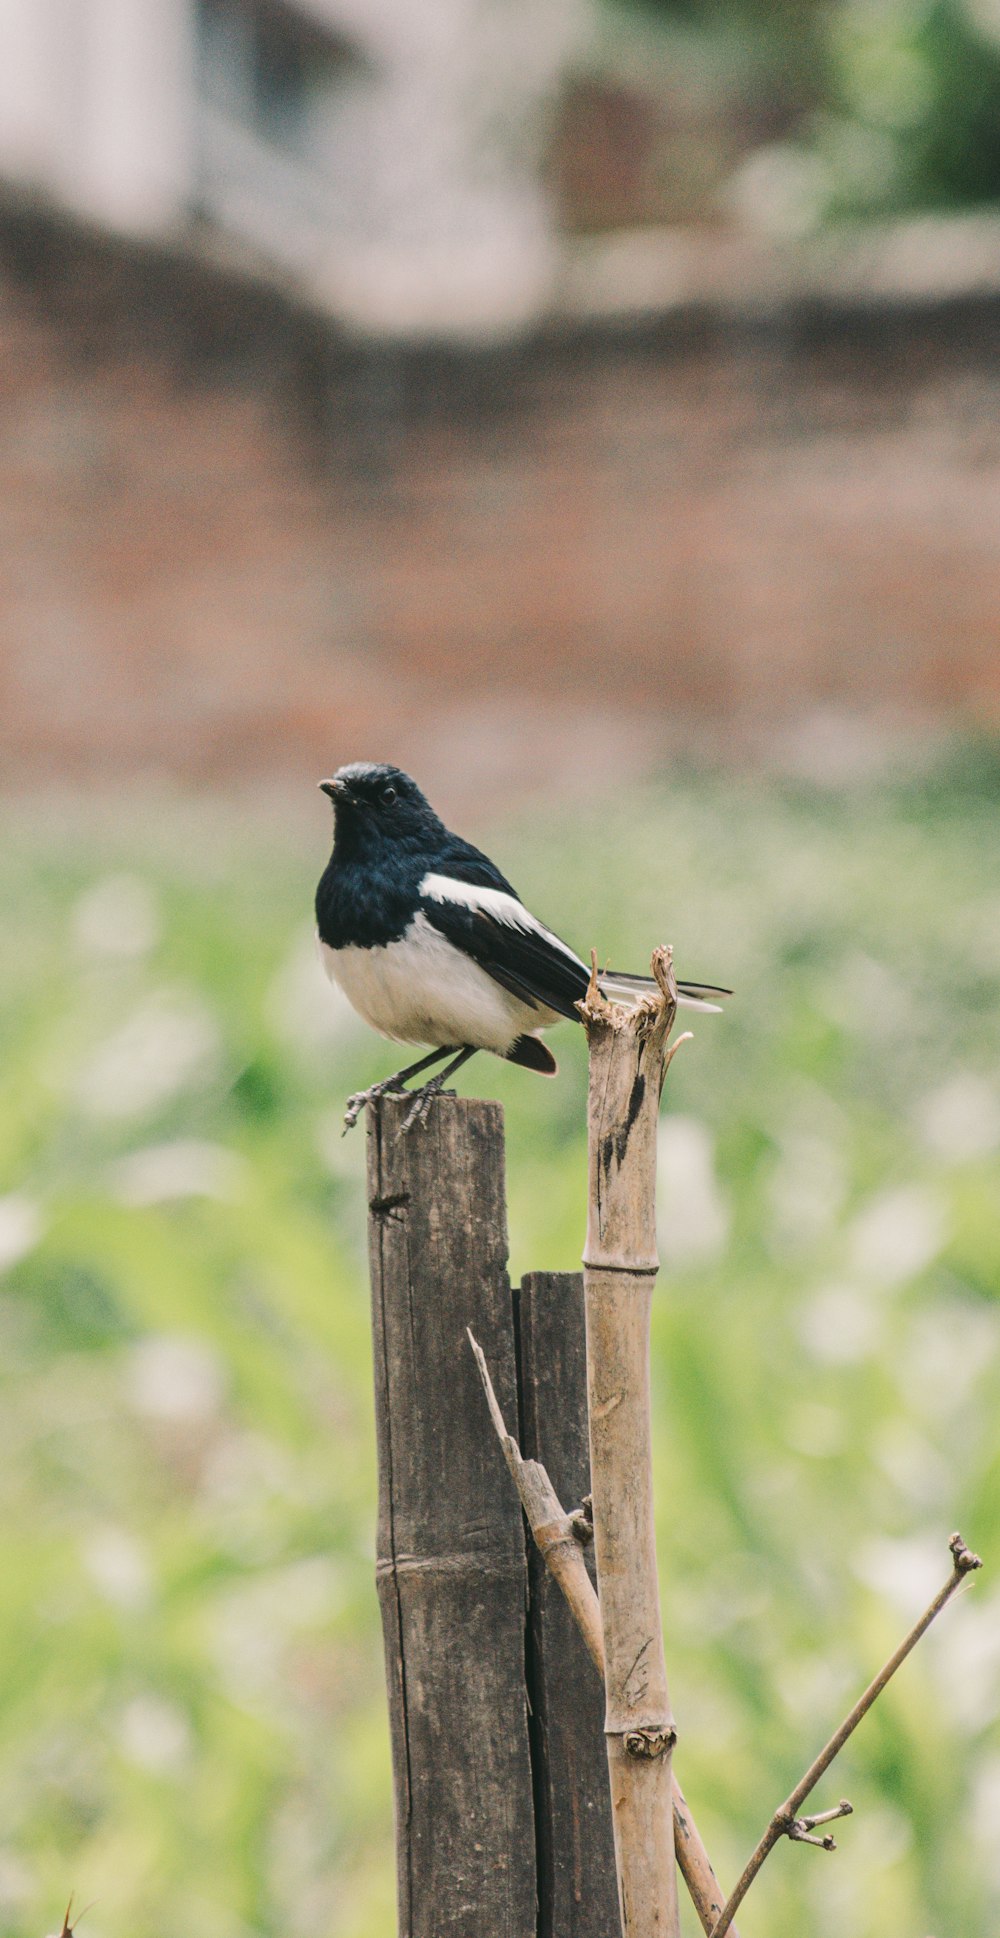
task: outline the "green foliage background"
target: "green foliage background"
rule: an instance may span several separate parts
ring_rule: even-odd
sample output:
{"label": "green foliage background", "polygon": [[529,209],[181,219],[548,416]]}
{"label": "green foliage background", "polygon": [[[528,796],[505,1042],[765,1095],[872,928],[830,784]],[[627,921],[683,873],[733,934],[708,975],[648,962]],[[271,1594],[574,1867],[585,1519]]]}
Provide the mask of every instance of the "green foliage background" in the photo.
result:
{"label": "green foliage background", "polygon": [[[4,1551],[0,1582],[0,1933],[34,1938],[56,1927],[69,1889],[98,1900],[83,1929],[97,1938],[387,1938],[394,1928],[389,1775],[372,1557],[374,1492],[361,1140],[338,1137],[344,1093],[390,1068],[391,1052],[339,1010],[312,963],[308,908],[327,833],[317,814],[315,844],[193,805],[118,828],[9,820],[2,850],[0,1216]],[[734,1876],[768,1813],[946,1572],[946,1537],[958,1525],[989,1564],[882,1701],[815,1800],[854,1799],[834,1857],[785,1846],[771,1860],[742,1922],[747,1938],[975,1938],[1000,1927],[1000,1602],[998,1157],[1000,1145],[1000,891],[996,836],[1000,775],[991,754],[968,749],[930,778],[833,794],[696,773],[552,823],[478,827],[519,886],[576,945],[635,966],[669,938],[686,973],[731,979],[739,994],[725,1017],[701,1020],[668,1080],[669,1147],[696,1168],[673,1217],[667,1188],[654,1346],[664,1606],[684,1783],[724,1878]],[[507,1105],[513,1270],[576,1265],[584,1227],[584,1044],[567,1025],[556,1084],[481,1061],[474,1081]]]}
{"label": "green foliage background", "polygon": [[839,220],[924,211],[951,211],[996,203],[1000,195],[1000,14],[991,0],[604,0],[608,20],[656,26],[677,70],[723,78],[751,112],[772,123],[786,163],[805,171],[802,184],[813,213],[805,228]]}

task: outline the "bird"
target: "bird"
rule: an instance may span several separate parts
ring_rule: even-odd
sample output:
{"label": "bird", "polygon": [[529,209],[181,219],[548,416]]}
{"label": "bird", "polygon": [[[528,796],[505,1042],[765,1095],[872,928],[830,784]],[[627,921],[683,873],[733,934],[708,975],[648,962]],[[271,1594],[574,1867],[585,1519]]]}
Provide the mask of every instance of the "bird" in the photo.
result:
{"label": "bird", "polygon": [[[425,1119],[432,1099],[472,1056],[482,1050],[538,1073],[555,1076],[558,1064],[539,1034],[564,1018],[580,1022],[577,1004],[586,996],[591,974],[575,951],[528,909],[491,858],[447,828],[411,777],[391,763],[356,761],[317,784],[334,805],[333,851],[317,887],[315,905],[319,949],[326,972],[366,1022],[391,1041],[431,1047],[428,1054],[347,1100],[345,1131],[353,1127],[365,1106],[381,1094],[404,1091],[409,1082],[447,1059],[446,1066],[416,1089],[403,1128]],[[651,978],[608,971],[597,978],[604,996],[635,1003],[655,987]],[[679,1003],[710,1011],[732,992],[720,986],[677,981]]]}

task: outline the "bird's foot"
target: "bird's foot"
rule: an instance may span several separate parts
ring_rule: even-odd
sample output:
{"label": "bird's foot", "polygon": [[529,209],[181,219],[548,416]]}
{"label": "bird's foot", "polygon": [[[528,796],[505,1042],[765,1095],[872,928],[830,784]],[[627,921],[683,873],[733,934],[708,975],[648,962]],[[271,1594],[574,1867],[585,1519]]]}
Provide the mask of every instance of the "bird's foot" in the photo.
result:
{"label": "bird's foot", "polygon": [[403,1095],[409,1094],[399,1076],[395,1076],[375,1084],[363,1091],[353,1094],[347,1099],[342,1136],[346,1135],[356,1124],[367,1104],[381,1096],[394,1092]]}
{"label": "bird's foot", "polygon": [[[417,1121],[425,1118],[431,1098],[442,1093],[444,1082],[476,1052],[469,1045],[453,1053],[454,1046],[433,1050],[426,1056],[362,1092],[355,1093],[348,1099],[344,1122],[344,1135],[354,1126],[366,1105],[376,1098],[389,1093],[415,1098],[414,1105],[401,1127],[405,1132]],[[417,1091],[411,1092],[406,1089],[407,1082],[444,1057],[451,1057],[446,1067]]]}
{"label": "bird's foot", "polygon": [[449,1072],[444,1072],[439,1076],[431,1079],[416,1091],[407,1094],[413,1096],[413,1103],[402,1123],[401,1128],[404,1134],[416,1125],[425,1123],[429,1112],[430,1105],[435,1098],[445,1094],[455,1095],[454,1091],[447,1094],[444,1090],[444,1082]]}

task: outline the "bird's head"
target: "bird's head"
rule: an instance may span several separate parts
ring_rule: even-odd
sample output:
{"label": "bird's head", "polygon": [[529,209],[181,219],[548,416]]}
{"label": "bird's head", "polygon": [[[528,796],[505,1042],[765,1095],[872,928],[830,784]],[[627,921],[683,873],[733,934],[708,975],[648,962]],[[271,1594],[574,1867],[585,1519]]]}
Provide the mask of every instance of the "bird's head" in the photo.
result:
{"label": "bird's head", "polygon": [[370,849],[384,842],[396,846],[419,847],[441,824],[420,789],[406,773],[393,765],[358,762],[340,768],[333,777],[318,784],[333,802],[338,849],[341,844]]}

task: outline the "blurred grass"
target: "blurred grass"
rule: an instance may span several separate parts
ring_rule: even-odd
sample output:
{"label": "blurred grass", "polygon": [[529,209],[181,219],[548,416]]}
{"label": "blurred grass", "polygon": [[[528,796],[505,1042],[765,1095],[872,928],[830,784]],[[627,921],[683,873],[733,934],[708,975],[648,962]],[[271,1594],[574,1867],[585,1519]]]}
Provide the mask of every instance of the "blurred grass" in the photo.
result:
{"label": "blurred grass", "polygon": [[[339,1139],[343,1095],[391,1068],[391,1053],[338,1006],[312,962],[309,909],[326,829],[312,847],[205,813],[107,831],[86,823],[40,832],[11,814],[0,858],[0,1030],[7,1102],[0,1126],[0,1316],[4,1393],[0,1933],[33,1938],[57,1927],[69,1889],[99,1900],[83,1929],[101,1938],[387,1938],[394,1926],[388,1759],[372,1557],[374,1491],[361,1138]],[[768,1814],[947,1571],[946,1536],[957,1525],[992,1565],[907,1666],[816,1797],[817,1809],[847,1793],[857,1805],[834,1858],[787,1846],[772,1857],[742,1921],[748,1937],[965,1938],[1000,1928],[1000,1592],[998,1588],[1000,892],[996,837],[1000,768],[990,750],[966,749],[921,781],[836,794],[690,774],[597,811],[478,829],[521,889],[571,941],[635,968],[666,938],[686,974],[731,980],[739,992],[726,1017],[704,1019],[670,1072],[664,1137],[663,1256],[654,1338],[664,1604],[684,1782],[724,1878],[733,1878]],[[563,1070],[551,1085],[483,1060],[467,1076],[507,1106],[513,1271],[578,1263],[584,1223],[584,1044],[568,1026],[555,1038]]]}

